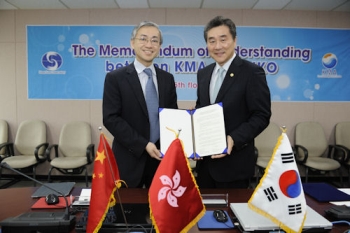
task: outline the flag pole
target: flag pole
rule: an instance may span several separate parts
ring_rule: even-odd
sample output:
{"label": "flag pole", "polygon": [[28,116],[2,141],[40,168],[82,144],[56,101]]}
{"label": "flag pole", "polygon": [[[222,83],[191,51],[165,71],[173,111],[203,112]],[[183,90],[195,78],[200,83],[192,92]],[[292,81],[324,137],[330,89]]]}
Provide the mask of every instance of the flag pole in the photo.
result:
{"label": "flag pole", "polygon": [[[103,143],[104,149],[107,155],[107,159],[109,166],[112,176],[113,179],[116,184],[116,182],[115,175],[113,171],[109,157],[108,150],[106,149],[105,140],[103,140]],[[103,134],[101,125],[99,128],[100,133]]]}
{"label": "flag pole", "polygon": [[179,127],[178,132],[177,138],[179,138],[180,134],[182,129],[180,128]]}
{"label": "flag pole", "polygon": [[[119,194],[118,182],[120,181],[116,181],[114,172],[113,171],[110,160],[109,156],[108,151],[106,148],[105,140],[103,140],[103,143],[104,149],[107,155],[107,159],[109,166],[114,182],[117,187],[116,189],[117,195],[121,209],[125,224],[126,224],[126,228],[128,229],[128,225],[125,214],[121,199],[120,192]],[[99,128],[100,134],[103,134],[101,125]]]}

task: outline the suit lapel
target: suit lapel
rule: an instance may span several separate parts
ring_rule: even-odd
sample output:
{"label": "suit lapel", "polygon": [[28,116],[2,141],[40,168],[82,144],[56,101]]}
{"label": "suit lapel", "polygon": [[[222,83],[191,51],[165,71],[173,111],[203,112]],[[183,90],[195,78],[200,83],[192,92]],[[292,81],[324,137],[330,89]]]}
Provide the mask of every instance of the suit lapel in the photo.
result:
{"label": "suit lapel", "polygon": [[136,98],[140,104],[142,109],[147,117],[148,115],[147,106],[145,100],[145,99],[141,85],[137,72],[134,66],[134,64],[131,64],[131,65],[127,67],[127,76],[128,74],[127,80],[129,83],[133,92],[134,93]]}
{"label": "suit lapel", "polygon": [[224,96],[226,92],[227,92],[237,79],[239,75],[240,71],[240,67],[242,63],[242,61],[240,57],[238,56],[236,56],[234,60],[232,62],[227,72],[226,73],[225,77],[220,90],[219,91],[218,95],[215,102],[220,102]]}

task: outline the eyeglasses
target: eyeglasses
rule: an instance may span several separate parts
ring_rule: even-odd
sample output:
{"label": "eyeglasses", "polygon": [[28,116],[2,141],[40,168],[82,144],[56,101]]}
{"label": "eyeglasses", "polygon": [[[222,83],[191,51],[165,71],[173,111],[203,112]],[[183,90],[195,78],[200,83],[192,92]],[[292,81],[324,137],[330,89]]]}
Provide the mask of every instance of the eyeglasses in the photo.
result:
{"label": "eyeglasses", "polygon": [[137,39],[138,39],[141,44],[146,44],[150,41],[152,46],[158,46],[159,44],[160,43],[158,38],[154,38],[148,39],[147,37],[143,37],[143,36],[139,38],[134,38]]}

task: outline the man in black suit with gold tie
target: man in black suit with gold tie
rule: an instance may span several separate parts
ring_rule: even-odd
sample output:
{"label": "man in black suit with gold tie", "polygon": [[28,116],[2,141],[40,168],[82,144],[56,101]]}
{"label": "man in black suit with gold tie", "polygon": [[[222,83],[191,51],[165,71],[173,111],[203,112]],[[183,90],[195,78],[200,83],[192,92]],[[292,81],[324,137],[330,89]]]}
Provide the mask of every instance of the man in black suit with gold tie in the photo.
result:
{"label": "man in black suit with gold tie", "polygon": [[163,108],[178,108],[175,83],[173,75],[153,65],[153,60],[158,54],[163,40],[161,32],[157,24],[145,20],[133,29],[130,43],[135,52],[136,57],[133,63],[125,67],[113,71],[107,74],[105,80],[103,98],[103,124],[114,137],[112,149],[118,165],[121,179],[125,181],[128,187],[149,187],[161,159],[159,140],[159,130],[158,107]]}
{"label": "man in black suit with gold tie", "polygon": [[271,107],[270,92],[268,87],[264,70],[260,67],[250,62],[240,58],[235,52],[236,42],[236,28],[234,23],[230,19],[219,16],[211,20],[206,26],[204,30],[204,36],[210,56],[215,60],[215,62],[198,71],[197,78],[198,87],[197,94],[196,108],[198,108],[222,101],[223,107],[226,133],[227,137],[227,154],[223,154],[207,156],[197,161],[197,183],[200,188],[248,188],[250,178],[254,175],[256,159],[254,153],[254,138],[268,126],[271,115]]}

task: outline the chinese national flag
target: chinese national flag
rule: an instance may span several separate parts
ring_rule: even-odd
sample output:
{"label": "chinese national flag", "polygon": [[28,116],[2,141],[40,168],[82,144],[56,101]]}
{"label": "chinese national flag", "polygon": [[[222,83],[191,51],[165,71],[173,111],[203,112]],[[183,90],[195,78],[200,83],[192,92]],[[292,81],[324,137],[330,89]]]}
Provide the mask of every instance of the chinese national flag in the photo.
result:
{"label": "chinese national flag", "polygon": [[287,233],[298,233],[302,232],[305,219],[306,219],[306,202],[302,185],[297,165],[295,161],[293,151],[284,129],[280,137],[279,137],[272,156],[263,176],[255,190],[252,196],[248,202],[248,206],[257,212],[268,218]]}
{"label": "chinese national flag", "polygon": [[191,227],[205,214],[205,208],[197,185],[182,147],[182,145],[179,139],[175,139],[169,147],[156,172],[149,190],[149,202],[151,213],[151,218],[157,232],[166,233],[171,233],[188,232]]}
{"label": "chinese national flag", "polygon": [[113,153],[103,133],[100,133],[100,140],[98,148],[94,162],[94,166],[92,178],[92,182],[91,195],[88,218],[87,228],[86,233],[97,233],[101,227],[107,212],[109,208],[115,205],[116,201],[114,197],[114,193],[117,187],[120,187],[119,184],[120,179],[118,167]]}

